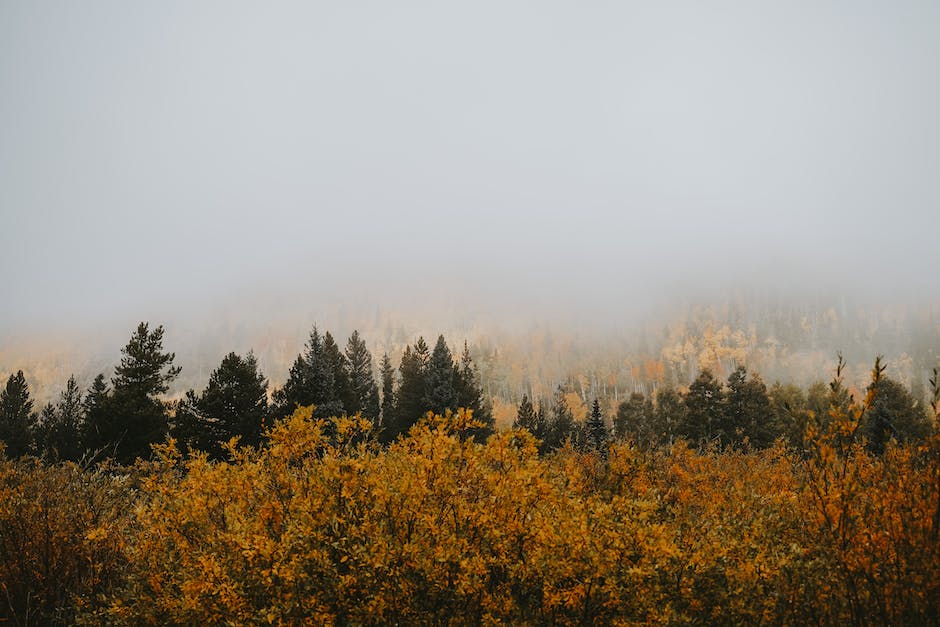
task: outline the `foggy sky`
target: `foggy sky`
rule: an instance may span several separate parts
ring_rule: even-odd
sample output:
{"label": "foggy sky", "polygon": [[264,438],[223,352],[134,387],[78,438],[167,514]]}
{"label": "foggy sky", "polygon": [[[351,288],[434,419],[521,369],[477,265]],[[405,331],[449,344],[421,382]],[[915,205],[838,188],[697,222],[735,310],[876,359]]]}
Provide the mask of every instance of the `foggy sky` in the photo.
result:
{"label": "foggy sky", "polygon": [[347,301],[364,304],[473,301],[478,308],[626,312],[671,290],[700,290],[747,281],[784,287],[846,285],[873,293],[940,294],[937,247],[940,219],[940,8],[938,2],[264,2],[4,1],[0,3],[0,256],[3,270],[0,327],[7,331],[122,315],[141,320],[224,304],[248,315],[263,311],[259,304],[300,308]]}

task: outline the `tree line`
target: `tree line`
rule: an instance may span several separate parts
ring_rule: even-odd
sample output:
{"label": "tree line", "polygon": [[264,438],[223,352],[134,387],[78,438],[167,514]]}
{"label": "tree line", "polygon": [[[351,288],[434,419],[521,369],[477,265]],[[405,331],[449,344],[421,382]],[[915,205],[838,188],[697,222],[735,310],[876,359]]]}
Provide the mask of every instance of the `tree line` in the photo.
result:
{"label": "tree line", "polygon": [[[373,358],[360,334],[354,330],[342,350],[331,333],[314,327],[302,352],[296,357],[284,386],[271,391],[254,355],[226,354],[201,393],[190,388],[179,401],[167,402],[162,397],[180,373],[174,354],[163,350],[164,328],[141,323],[133,333],[110,380],[98,373],[87,392],[80,389],[73,375],[57,400],[35,411],[23,371],[11,375],[0,395],[0,438],[9,457],[31,454],[49,460],[77,460],[89,457],[110,458],[125,464],[149,455],[151,445],[172,435],[185,450],[206,451],[213,460],[226,457],[226,443],[237,437],[242,445],[258,446],[274,421],[292,413],[298,407],[314,405],[316,418],[359,414],[372,423],[377,439],[386,445],[405,433],[427,412],[442,414],[462,408],[471,409],[478,425],[470,434],[481,441],[493,431],[494,420],[466,342],[456,359],[442,335],[431,349],[423,337],[405,348],[397,370],[386,353],[380,361],[376,380]],[[818,382],[806,390],[776,382],[771,388],[741,365],[723,382],[706,367],[684,391],[663,386],[649,397],[637,392],[619,404],[611,416],[605,415],[597,398],[584,421],[577,420],[566,399],[566,389],[560,385],[551,399],[534,401],[523,395],[513,426],[527,429],[539,439],[542,453],[570,444],[582,450],[603,450],[611,440],[631,439],[641,446],[651,447],[683,439],[693,443],[768,448],[778,437],[799,448],[808,423],[828,420],[830,389]],[[902,442],[920,439],[930,431],[927,408],[900,382],[883,376],[878,396],[860,429],[871,452],[880,453],[891,438]],[[844,405],[850,402],[848,390],[839,389]]]}
{"label": "tree line", "polygon": [[163,349],[164,328],[141,322],[122,351],[122,357],[109,381],[101,372],[84,393],[72,375],[56,402],[48,403],[36,412],[23,371],[11,374],[0,394],[0,439],[9,457],[32,455],[55,462],[108,457],[124,465],[149,456],[152,445],[172,436],[188,451],[204,451],[213,459],[225,458],[227,442],[236,437],[241,445],[259,446],[267,429],[277,420],[291,414],[297,407],[315,405],[317,417],[360,415],[371,423],[379,440],[387,444],[410,429],[427,411],[442,414],[462,408],[472,410],[476,426],[470,435],[483,440],[493,431],[493,418],[467,345],[456,360],[442,335],[431,350],[422,336],[404,351],[397,373],[386,353],[380,362],[380,381],[375,380],[372,355],[357,330],[352,333],[343,351],[329,331],[321,334],[315,326],[302,352],[297,356],[284,387],[272,391],[252,352],[244,357],[233,352],[225,356],[201,393],[190,388],[179,401],[169,402],[162,398],[181,371],[173,363],[176,355]]}
{"label": "tree line", "polygon": [[[565,387],[559,386],[550,402],[539,401],[536,405],[524,394],[512,426],[527,429],[540,440],[542,452],[558,449],[567,443],[581,450],[603,450],[612,439],[629,439],[641,446],[650,448],[683,439],[691,443],[725,447],[746,444],[753,448],[769,448],[778,438],[797,449],[802,446],[805,429],[811,422],[828,423],[831,411],[830,399],[834,393],[842,408],[848,407],[853,399],[840,380],[827,386],[819,381],[805,392],[797,386],[776,383],[768,389],[759,376],[749,374],[745,366],[738,366],[723,383],[708,369],[703,369],[685,391],[661,387],[652,398],[636,392],[616,407],[616,413],[608,419],[602,412],[598,399],[594,399],[586,420],[578,422],[568,404]],[[891,439],[902,443],[922,439],[930,433],[930,416],[927,406],[898,381],[882,375],[879,381],[878,393],[860,425],[859,435],[864,437],[870,451],[879,455]],[[837,368],[841,374],[845,364],[840,355]]]}

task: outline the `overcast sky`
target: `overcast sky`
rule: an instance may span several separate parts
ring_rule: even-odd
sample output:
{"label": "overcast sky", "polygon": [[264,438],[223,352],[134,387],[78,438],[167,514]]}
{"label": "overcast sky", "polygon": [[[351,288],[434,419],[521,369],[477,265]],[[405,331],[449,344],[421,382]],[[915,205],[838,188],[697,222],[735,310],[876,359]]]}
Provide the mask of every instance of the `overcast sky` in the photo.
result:
{"label": "overcast sky", "polygon": [[296,307],[345,299],[419,303],[432,296],[543,308],[560,299],[617,310],[669,290],[746,280],[797,284],[854,281],[877,263],[878,286],[940,293],[940,2],[509,2],[177,2],[1,0],[0,5],[0,323],[6,331],[124,313],[139,318],[227,301],[249,313],[260,296]]}

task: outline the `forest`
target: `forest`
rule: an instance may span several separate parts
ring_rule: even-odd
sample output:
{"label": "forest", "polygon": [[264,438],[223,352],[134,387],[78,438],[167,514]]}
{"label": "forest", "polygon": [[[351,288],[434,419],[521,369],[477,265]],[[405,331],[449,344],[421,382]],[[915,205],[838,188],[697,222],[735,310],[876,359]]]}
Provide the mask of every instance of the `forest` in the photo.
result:
{"label": "forest", "polygon": [[455,355],[442,335],[432,347],[421,337],[403,350],[397,369],[386,353],[376,365],[364,339],[353,331],[342,350],[333,335],[314,327],[282,387],[271,389],[253,354],[225,356],[203,389],[169,400],[166,390],[181,371],[163,345],[164,328],[141,323],[131,336],[110,379],[99,373],[87,391],[70,378],[56,401],[35,409],[23,371],[10,375],[0,397],[0,619],[15,624],[293,624],[310,621],[325,624],[690,624],[694,623],[935,624],[940,620],[940,383],[935,369],[920,395],[889,376],[878,356],[862,394],[845,383],[846,361],[837,356],[831,381],[811,385],[771,384],[739,364],[724,378],[702,367],[688,385],[632,392],[609,413],[596,398],[581,416],[571,407],[582,399],[569,381],[547,398],[521,397],[511,424],[498,428],[469,347]]}

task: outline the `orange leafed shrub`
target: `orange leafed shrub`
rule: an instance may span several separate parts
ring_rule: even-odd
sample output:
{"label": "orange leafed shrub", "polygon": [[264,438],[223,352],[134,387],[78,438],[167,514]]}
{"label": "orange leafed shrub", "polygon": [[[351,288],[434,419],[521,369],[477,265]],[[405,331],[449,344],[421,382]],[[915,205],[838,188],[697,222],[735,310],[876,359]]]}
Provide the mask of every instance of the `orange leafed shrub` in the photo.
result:
{"label": "orange leafed shrub", "polygon": [[[70,581],[74,617],[87,623],[138,624],[649,624],[703,623],[936,624],[940,605],[940,493],[940,435],[919,446],[893,446],[878,458],[855,439],[856,425],[872,399],[859,404],[835,405],[830,419],[810,430],[804,452],[777,446],[763,451],[696,450],[683,443],[647,451],[622,442],[601,453],[566,448],[540,458],[536,441],[527,431],[503,431],[481,444],[466,436],[474,424],[469,412],[427,417],[386,450],[373,443],[368,422],[357,417],[318,420],[307,407],[274,426],[265,449],[231,448],[230,462],[211,462],[198,454],[186,460],[171,442],[156,449],[155,461],[136,467],[134,484],[99,470],[88,478],[74,467],[2,466],[2,522],[16,521],[24,538],[52,529],[45,543],[33,539],[24,545],[36,564],[48,547],[63,560],[59,572],[77,573]],[[63,504],[44,520],[40,507],[42,484],[62,475],[54,490],[72,504],[83,485],[97,518],[84,514],[74,521]],[[1,580],[7,588],[27,576],[4,563]],[[80,557],[73,569],[64,557],[74,550]],[[101,496],[108,485],[122,506]]]}

